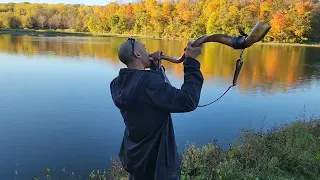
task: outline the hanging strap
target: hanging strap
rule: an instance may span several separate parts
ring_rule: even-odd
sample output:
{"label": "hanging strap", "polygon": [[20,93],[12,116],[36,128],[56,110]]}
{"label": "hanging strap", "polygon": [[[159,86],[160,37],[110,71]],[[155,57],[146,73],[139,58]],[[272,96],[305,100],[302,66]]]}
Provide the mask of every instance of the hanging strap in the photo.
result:
{"label": "hanging strap", "polygon": [[198,105],[198,107],[205,107],[212,104],[216,102],[224,96],[232,87],[236,86],[238,77],[242,67],[243,63],[242,56],[244,51],[243,49],[240,55],[240,57],[236,62],[236,66],[233,79],[233,84],[230,86],[229,87],[220,97],[213,101],[207,104],[203,105]]}
{"label": "hanging strap", "polygon": [[[233,79],[233,84],[230,86],[228,88],[220,97],[213,101],[207,104],[203,105],[198,105],[198,107],[205,107],[212,104],[216,102],[224,96],[232,87],[236,86],[238,77],[240,73],[243,63],[242,57],[244,50],[242,50],[239,58],[236,62],[236,66]],[[160,69],[162,73],[165,78],[165,80],[168,84],[172,85],[171,84],[164,71],[164,67],[160,67]]]}

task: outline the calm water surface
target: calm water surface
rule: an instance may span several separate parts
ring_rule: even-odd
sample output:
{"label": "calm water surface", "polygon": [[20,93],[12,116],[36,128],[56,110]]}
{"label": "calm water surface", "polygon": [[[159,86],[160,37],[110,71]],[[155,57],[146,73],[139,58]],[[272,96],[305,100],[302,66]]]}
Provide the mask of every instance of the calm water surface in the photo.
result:
{"label": "calm water surface", "polygon": [[[0,179],[14,179],[16,169],[18,179],[30,179],[34,177],[43,177],[43,169],[48,167],[54,172],[59,174],[65,166],[68,174],[73,171],[77,175],[86,175],[94,169],[105,169],[108,165],[110,156],[117,156],[121,141],[124,125],[120,113],[113,103],[110,95],[109,84],[123,66],[117,59],[117,51],[124,38],[64,37],[43,37],[0,35]],[[262,127],[267,128],[277,124],[293,121],[297,119],[305,107],[307,116],[314,115],[319,116],[320,88],[320,48],[310,47],[271,45],[255,45],[244,52],[244,65],[237,84],[227,95],[215,104],[205,108],[200,108],[193,112],[173,115],[176,137],[181,152],[186,142],[196,142],[201,145],[215,139],[225,147],[236,138],[241,129],[251,127],[258,129]],[[213,44],[206,44],[200,59],[205,80],[200,102],[204,104],[220,96],[232,82],[235,62],[240,52],[225,46]],[[187,41],[173,41],[140,39],[147,47],[149,51],[163,50],[166,54],[177,57],[181,55]],[[181,87],[183,80],[183,65],[165,63],[168,76],[174,86]]]}

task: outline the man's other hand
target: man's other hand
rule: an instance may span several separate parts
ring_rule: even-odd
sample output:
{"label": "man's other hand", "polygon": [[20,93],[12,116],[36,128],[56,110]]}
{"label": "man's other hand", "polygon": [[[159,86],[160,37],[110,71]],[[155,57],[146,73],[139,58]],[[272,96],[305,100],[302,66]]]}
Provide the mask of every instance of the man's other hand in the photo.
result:
{"label": "man's other hand", "polygon": [[162,65],[161,55],[164,53],[161,51],[157,51],[149,55],[150,56],[149,59],[153,64],[157,66],[157,69],[159,69]]}
{"label": "man's other hand", "polygon": [[198,47],[193,47],[191,46],[191,42],[189,41],[186,49],[185,52],[186,57],[190,57],[194,59],[198,59],[197,58],[202,52],[202,47],[203,47],[202,45]]}
{"label": "man's other hand", "polygon": [[150,55],[149,60],[153,61],[156,60],[160,60],[161,59],[161,55],[164,53],[161,51],[157,51],[153,53],[149,55],[149,57]]}

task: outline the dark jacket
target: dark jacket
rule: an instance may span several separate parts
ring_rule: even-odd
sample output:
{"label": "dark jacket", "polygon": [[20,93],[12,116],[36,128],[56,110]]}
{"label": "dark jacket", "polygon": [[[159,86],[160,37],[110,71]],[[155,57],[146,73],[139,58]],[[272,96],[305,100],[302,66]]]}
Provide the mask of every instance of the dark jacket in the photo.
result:
{"label": "dark jacket", "polygon": [[172,121],[170,113],[176,113],[189,112],[195,110],[199,102],[201,90],[203,83],[203,77],[200,71],[200,63],[196,60],[189,57],[184,62],[184,82],[180,90],[165,82],[164,77],[160,71],[152,70],[139,70],[127,68],[121,69],[118,76],[110,83],[111,94],[114,102],[121,112],[126,127],[119,155],[123,167],[137,180],[168,180],[169,176],[180,171],[181,161],[180,157],[177,151]]}

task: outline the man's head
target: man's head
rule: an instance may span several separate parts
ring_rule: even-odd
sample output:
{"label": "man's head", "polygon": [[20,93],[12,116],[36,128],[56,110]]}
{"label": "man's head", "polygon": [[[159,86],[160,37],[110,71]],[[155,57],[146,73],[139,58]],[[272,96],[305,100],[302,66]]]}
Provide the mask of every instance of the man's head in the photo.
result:
{"label": "man's head", "polygon": [[121,62],[125,64],[127,67],[138,68],[148,68],[150,67],[149,52],[146,51],[145,45],[138,41],[132,38],[129,38],[128,40],[121,45],[118,54],[118,56]]}

